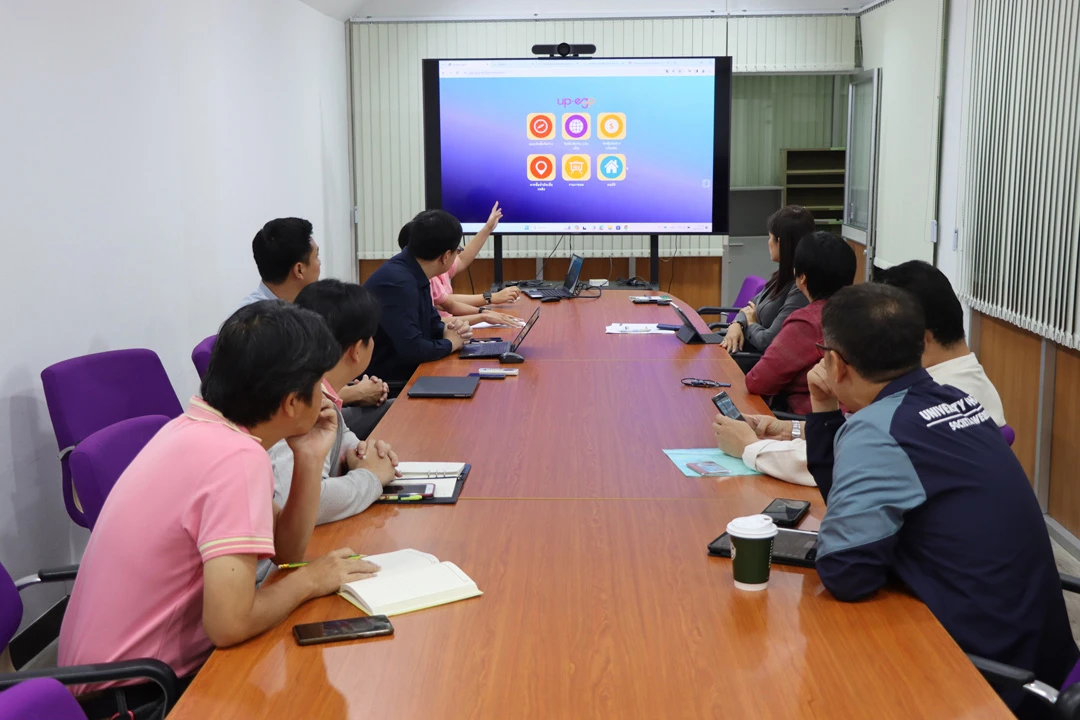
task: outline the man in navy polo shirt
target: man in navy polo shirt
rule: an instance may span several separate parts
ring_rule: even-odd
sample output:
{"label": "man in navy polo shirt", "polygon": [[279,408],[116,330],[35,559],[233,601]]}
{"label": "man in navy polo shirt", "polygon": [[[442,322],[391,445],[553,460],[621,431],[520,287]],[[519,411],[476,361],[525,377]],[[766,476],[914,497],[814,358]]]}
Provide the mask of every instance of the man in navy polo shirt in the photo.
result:
{"label": "man in navy polo shirt", "polygon": [[370,276],[364,286],[379,302],[382,308],[372,359],[367,371],[393,384],[402,384],[410,378],[420,364],[441,359],[458,350],[472,337],[468,322],[455,318],[448,319],[445,324],[433,304],[430,289],[430,279],[449,270],[457,256],[462,237],[461,223],[453,216],[441,210],[429,210],[420,213],[409,224],[410,239],[403,251],[386,262]]}
{"label": "man in navy polo shirt", "polygon": [[[813,413],[807,419],[808,466],[828,506],[818,540],[817,570],[825,587],[840,601],[857,601],[871,596],[891,579],[897,579],[922,600],[964,651],[1027,669],[1052,686],[1059,686],[1080,655],[1071,633],[1059,579],[1042,513],[1023,470],[987,411],[973,398],[955,388],[936,384],[921,366],[925,327],[922,312],[910,295],[890,286],[866,284],[840,290],[825,306],[822,317],[825,358],[809,374]],[[1043,707],[1017,690],[1002,697],[1021,717],[1039,717]],[[852,413],[845,421],[840,404]]]}

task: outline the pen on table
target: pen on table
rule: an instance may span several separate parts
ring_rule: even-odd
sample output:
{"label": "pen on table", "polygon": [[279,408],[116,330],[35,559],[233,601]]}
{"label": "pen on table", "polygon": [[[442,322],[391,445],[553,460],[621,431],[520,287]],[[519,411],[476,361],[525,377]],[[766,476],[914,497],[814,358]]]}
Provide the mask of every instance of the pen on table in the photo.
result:
{"label": "pen on table", "polygon": [[[305,561],[301,562],[278,564],[278,569],[292,569],[301,567],[305,566],[309,564],[309,562]],[[347,559],[362,559],[366,557],[365,555],[352,555]]]}
{"label": "pen on table", "polygon": [[402,501],[404,502],[409,501],[417,501],[423,499],[423,496],[419,494],[413,494],[411,495],[384,495],[380,497],[381,500]]}

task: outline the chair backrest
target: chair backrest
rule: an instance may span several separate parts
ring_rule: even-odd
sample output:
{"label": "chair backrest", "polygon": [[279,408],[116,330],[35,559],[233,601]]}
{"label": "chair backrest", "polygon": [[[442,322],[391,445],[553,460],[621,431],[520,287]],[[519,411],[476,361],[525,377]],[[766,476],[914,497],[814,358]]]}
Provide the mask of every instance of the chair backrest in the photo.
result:
{"label": "chair backrest", "polygon": [[171,418],[161,415],[152,415],[123,420],[100,430],[83,439],[70,454],[71,477],[88,526],[92,530],[112,488],[131,462],[152,438]]}
{"label": "chair backrest", "polygon": [[[734,302],[731,307],[740,308],[744,307],[760,292],[767,282],[766,279],[757,276],[751,275],[746,277]],[[738,312],[729,313],[727,321],[733,324]]]}
{"label": "chair backrest", "polygon": [[212,335],[200,342],[193,350],[191,356],[192,361],[201,380],[204,377],[208,368],[213,347],[216,340],[216,335]]}
{"label": "chair backrest", "polygon": [[64,685],[54,678],[38,678],[25,681],[14,686],[0,694],[0,720],[24,720],[28,718],[47,718],[51,720],[86,720],[87,717],[73,695]]}
{"label": "chair backrest", "polygon": [[22,619],[23,611],[23,605],[14,581],[4,567],[0,563],[0,653],[6,648],[17,631]]}
{"label": "chair backrest", "polygon": [[46,399],[61,456],[64,495],[68,513],[77,524],[87,527],[85,517],[72,490],[67,451],[98,430],[125,419],[149,415],[164,415],[171,418],[181,414],[182,408],[160,359],[152,350],[131,349],[106,352],[70,359],[48,367],[41,374]]}
{"label": "chair backrest", "polygon": [[1004,438],[1009,446],[1013,446],[1016,437],[1014,429],[1007,425],[1001,427],[1001,431]]}

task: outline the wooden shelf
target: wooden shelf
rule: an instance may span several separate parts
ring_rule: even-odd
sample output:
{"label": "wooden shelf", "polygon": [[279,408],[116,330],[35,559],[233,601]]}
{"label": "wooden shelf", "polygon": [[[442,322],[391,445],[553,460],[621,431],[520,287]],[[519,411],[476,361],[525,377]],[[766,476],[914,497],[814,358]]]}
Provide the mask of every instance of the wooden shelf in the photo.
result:
{"label": "wooden shelf", "polygon": [[842,224],[842,218],[837,216],[843,213],[844,201],[846,154],[845,148],[782,149],[782,161],[785,182],[783,196],[783,205],[793,204],[801,205],[814,214],[816,226],[835,227]]}

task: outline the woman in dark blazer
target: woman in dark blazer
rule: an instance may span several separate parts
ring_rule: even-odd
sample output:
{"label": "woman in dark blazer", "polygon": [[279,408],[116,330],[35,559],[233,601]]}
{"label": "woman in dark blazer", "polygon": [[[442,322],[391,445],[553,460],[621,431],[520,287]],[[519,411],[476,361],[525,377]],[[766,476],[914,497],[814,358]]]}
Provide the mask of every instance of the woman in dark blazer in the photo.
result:
{"label": "woman in dark blazer", "polygon": [[802,206],[788,205],[775,212],[766,222],[769,235],[768,245],[771,260],[780,266],[764,287],[738,315],[728,329],[722,345],[730,352],[745,351],[764,353],[789,315],[808,304],[808,300],[796,286],[793,267],[796,247],[802,238],[814,232],[815,226],[813,215]]}

